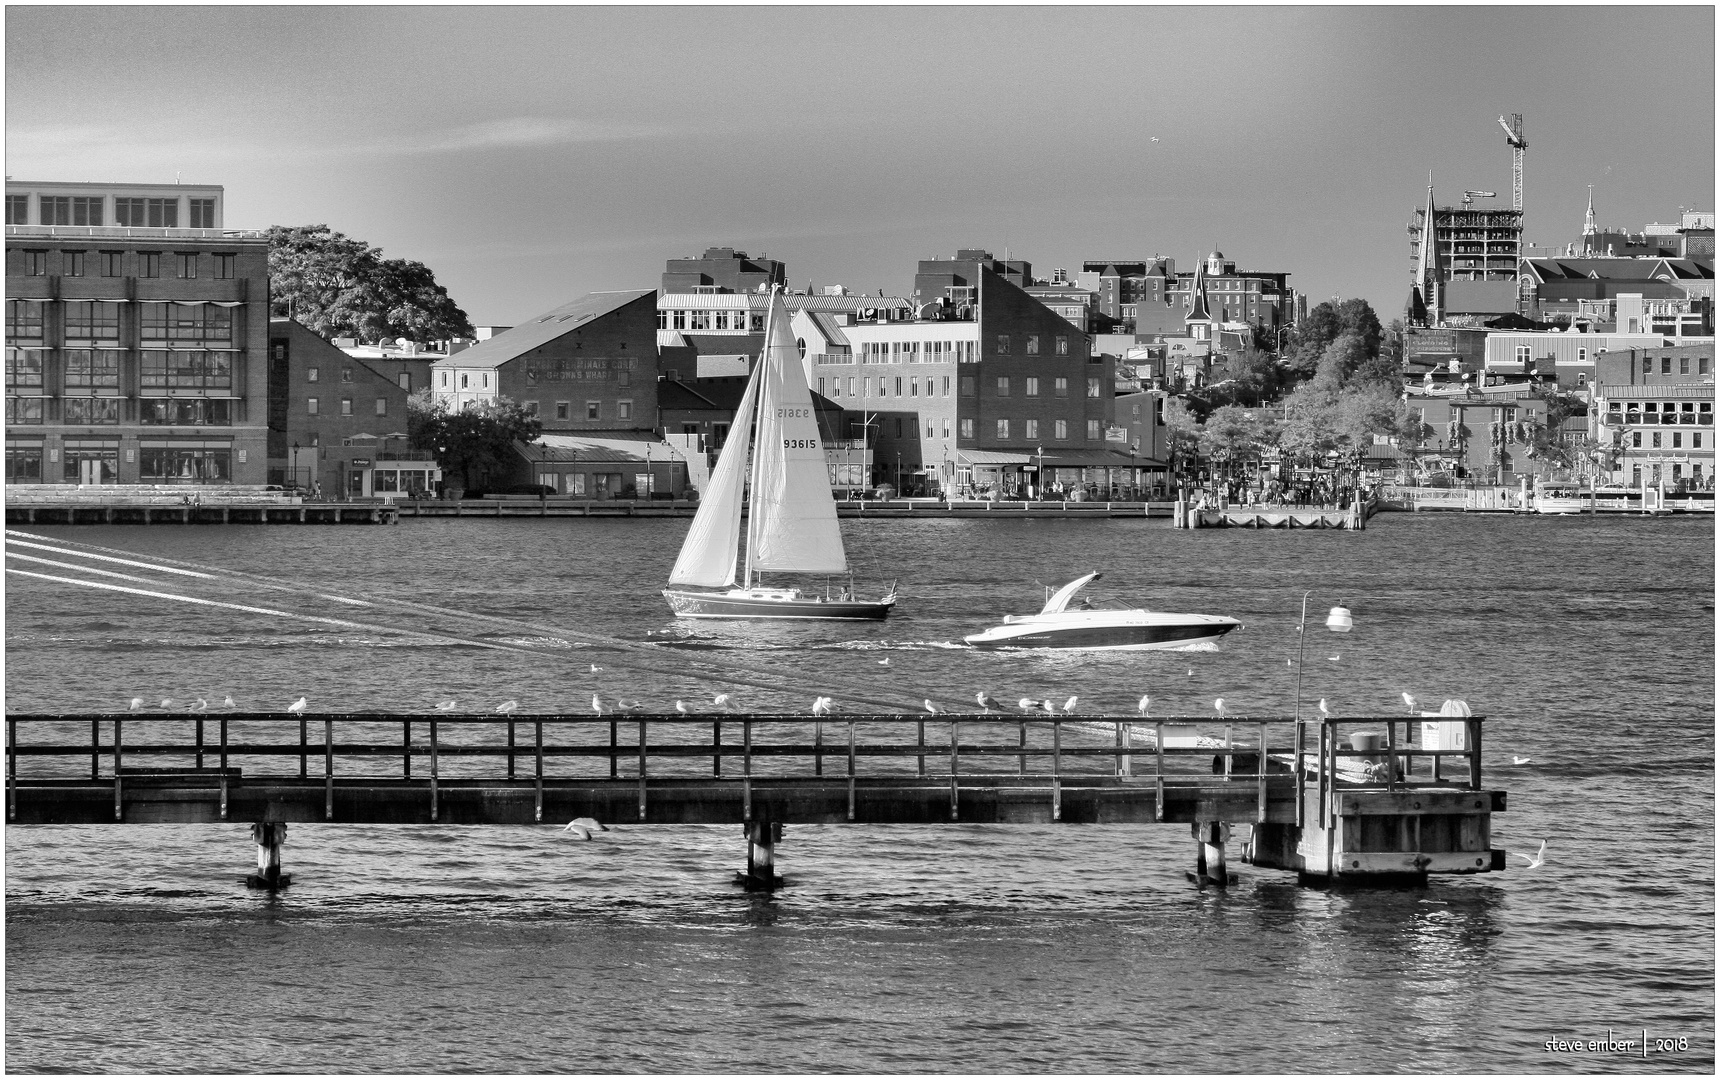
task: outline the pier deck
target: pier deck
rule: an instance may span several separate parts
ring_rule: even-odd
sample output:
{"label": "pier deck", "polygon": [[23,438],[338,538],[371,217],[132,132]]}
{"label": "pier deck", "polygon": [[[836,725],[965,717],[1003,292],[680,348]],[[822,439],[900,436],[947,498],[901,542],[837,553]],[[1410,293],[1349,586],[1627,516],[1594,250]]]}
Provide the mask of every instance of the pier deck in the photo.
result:
{"label": "pier deck", "polygon": [[[257,822],[264,836],[278,823],[523,825],[587,817],[612,824],[740,824],[767,850],[783,824],[985,823],[1186,823],[1220,863],[1231,822],[1255,826],[1247,858],[1257,864],[1328,876],[1485,872],[1503,868],[1503,853],[1490,849],[1488,816],[1505,808],[1506,793],[1483,788],[1480,765],[1481,717],[1463,718],[1462,750],[1430,750],[1397,738],[1398,717],[1315,721],[1074,718],[978,715],[808,717],[779,715],[589,716],[182,714],[7,716],[7,820],[14,825]],[[1379,751],[1345,750],[1344,730],[1386,728]]]}

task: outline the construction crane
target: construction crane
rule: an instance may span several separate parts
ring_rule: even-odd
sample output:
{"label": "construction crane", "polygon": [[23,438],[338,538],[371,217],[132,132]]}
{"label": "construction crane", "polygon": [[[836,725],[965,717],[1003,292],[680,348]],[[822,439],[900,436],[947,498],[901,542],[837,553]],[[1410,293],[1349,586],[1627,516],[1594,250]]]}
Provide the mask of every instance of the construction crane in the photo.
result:
{"label": "construction crane", "polygon": [[1463,194],[1463,204],[1466,210],[1475,198],[1491,198],[1496,197],[1497,192],[1468,190]]}
{"label": "construction crane", "polygon": [[1508,120],[1506,116],[1500,116],[1499,123],[1506,132],[1508,144],[1513,148],[1513,210],[1522,212],[1524,154],[1527,144],[1523,134],[1523,121],[1522,114],[1511,114]]}

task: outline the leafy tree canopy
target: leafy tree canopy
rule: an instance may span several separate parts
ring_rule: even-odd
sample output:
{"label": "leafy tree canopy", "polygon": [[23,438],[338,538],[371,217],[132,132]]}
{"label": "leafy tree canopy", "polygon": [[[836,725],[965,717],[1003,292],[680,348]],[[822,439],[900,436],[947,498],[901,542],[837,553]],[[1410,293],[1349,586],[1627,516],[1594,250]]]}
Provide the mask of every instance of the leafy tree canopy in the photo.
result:
{"label": "leafy tree canopy", "polygon": [[1293,371],[1303,378],[1314,375],[1320,361],[1333,342],[1344,336],[1357,336],[1368,359],[1379,355],[1383,330],[1377,316],[1367,301],[1357,298],[1334,303],[1329,301],[1317,305],[1302,322],[1286,345],[1284,358]]}
{"label": "leafy tree canopy", "polygon": [[493,403],[475,403],[456,413],[437,401],[429,390],[414,393],[408,400],[408,431],[413,446],[432,452],[445,472],[458,475],[466,488],[508,478],[515,442],[533,442],[542,432],[541,421],[508,398],[499,398]]}
{"label": "leafy tree canopy", "polygon": [[289,316],[325,337],[350,336],[369,343],[393,336],[416,341],[440,340],[474,333],[467,317],[422,263],[401,259],[383,259],[381,250],[319,224],[295,227],[273,226],[268,230],[271,314]]}

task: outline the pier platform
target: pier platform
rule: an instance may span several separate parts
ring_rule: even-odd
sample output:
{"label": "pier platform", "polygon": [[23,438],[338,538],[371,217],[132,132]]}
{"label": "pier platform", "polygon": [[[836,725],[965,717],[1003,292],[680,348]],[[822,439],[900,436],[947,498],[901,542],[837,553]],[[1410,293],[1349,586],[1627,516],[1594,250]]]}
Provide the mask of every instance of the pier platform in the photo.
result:
{"label": "pier platform", "polygon": [[[1504,853],[1490,846],[1490,815],[1505,810],[1506,794],[1481,782],[1481,717],[1461,718],[1456,750],[1413,747],[1401,716],[1321,720],[1083,717],[858,715],[823,718],[766,714],[563,716],[205,713],[207,714],[20,715],[7,718],[7,821],[14,825],[256,822],[260,873],[279,872],[279,837],[287,823],[530,825],[589,818],[612,825],[735,824],[747,836],[750,881],[769,888],[782,827],[800,824],[1185,824],[1197,843],[1197,876],[1220,886],[1232,825],[1251,826],[1242,861],[1330,881],[1395,881],[1435,873],[1472,874],[1504,869]],[[1353,750],[1349,734],[1364,729],[1369,750]]]}
{"label": "pier platform", "polygon": [[399,520],[397,508],[382,502],[308,501],[299,496],[257,485],[7,485],[6,523],[13,524],[391,524]]}
{"label": "pier platform", "polygon": [[[949,500],[914,498],[880,500],[840,500],[836,504],[838,518],[1076,518],[1091,519],[1121,517],[1142,518],[1170,518],[1173,504],[1119,501]],[[698,509],[695,500],[602,500],[563,498],[537,498],[522,496],[449,501],[433,500],[397,502],[400,513],[407,517],[474,517],[478,518],[539,517],[692,517]]]}

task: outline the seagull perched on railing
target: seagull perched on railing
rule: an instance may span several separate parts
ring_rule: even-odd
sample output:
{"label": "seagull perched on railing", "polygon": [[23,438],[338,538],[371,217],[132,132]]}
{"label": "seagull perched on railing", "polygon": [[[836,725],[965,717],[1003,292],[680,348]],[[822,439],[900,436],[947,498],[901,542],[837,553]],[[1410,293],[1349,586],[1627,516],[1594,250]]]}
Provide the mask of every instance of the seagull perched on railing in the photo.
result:
{"label": "seagull perched on railing", "polygon": [[991,695],[983,691],[976,693],[976,701],[987,714],[993,711],[1003,711],[1004,706]]}
{"label": "seagull perched on railing", "polygon": [[1323,698],[1319,700],[1317,707],[1322,716],[1329,719],[1330,715],[1327,700]]}
{"label": "seagull perched on railing", "polygon": [[1025,712],[1031,712],[1038,708],[1039,703],[1033,699],[1026,697],[1022,697],[1018,702],[1018,707]]}
{"label": "seagull perched on railing", "polygon": [[732,702],[729,694],[718,694],[713,699],[713,704],[726,711],[732,711]]}
{"label": "seagull perched on railing", "polygon": [[933,714],[940,714],[943,710],[939,707],[930,699],[924,699],[924,706],[927,712]]}
{"label": "seagull perched on railing", "polygon": [[1053,716],[1057,715],[1055,704],[1049,699],[1044,699],[1039,703],[1039,707],[1046,713]]}
{"label": "seagull perched on railing", "polygon": [[1417,699],[1407,691],[1402,693],[1402,698],[1408,708],[1412,714],[1418,711],[1418,706]]}
{"label": "seagull perched on railing", "polygon": [[302,714],[308,709],[308,702],[306,697],[302,696],[288,707],[288,712],[295,714]]}
{"label": "seagull perched on railing", "polygon": [[223,705],[224,707],[230,709],[237,709],[237,704],[231,695],[224,696]]}
{"label": "seagull perched on railing", "polygon": [[170,698],[165,698],[160,701],[160,708],[164,710],[169,710],[174,703],[174,700]]}
{"label": "seagull perched on railing", "polygon": [[146,701],[141,697],[133,697],[130,701],[128,711],[140,711],[144,706]]}
{"label": "seagull perched on railing", "polygon": [[595,832],[609,831],[608,827],[589,817],[580,817],[569,822],[561,831],[573,834],[578,839],[588,841],[592,839]]}
{"label": "seagull perched on railing", "polygon": [[1077,695],[1071,695],[1064,704],[1063,709],[1065,714],[1073,715],[1079,699]]}
{"label": "seagull perched on railing", "polygon": [[683,700],[677,699],[674,704],[676,712],[681,715],[688,715],[690,711]]}
{"label": "seagull perched on railing", "polygon": [[1220,719],[1227,715],[1224,698],[1217,698],[1214,702],[1214,706],[1215,713]]}
{"label": "seagull perched on railing", "polygon": [[517,710],[519,706],[517,700],[510,699],[497,706],[495,711],[500,714],[510,714]]}
{"label": "seagull perched on railing", "polygon": [[1138,702],[1138,714],[1144,717],[1149,716],[1150,699],[1150,695],[1143,695]]}
{"label": "seagull perched on railing", "polygon": [[453,699],[448,699],[440,702],[435,706],[434,711],[443,712],[452,712],[457,706],[457,702]]}
{"label": "seagull perched on railing", "polygon": [[591,702],[594,713],[599,716],[603,715],[603,707],[600,696],[594,693]]}
{"label": "seagull perched on railing", "polygon": [[208,707],[207,699],[199,698],[190,706],[188,711],[197,712],[202,712],[207,711]]}
{"label": "seagull perched on railing", "polygon": [[833,704],[833,699],[825,696],[817,696],[811,707],[811,714],[817,716],[830,715]]}

